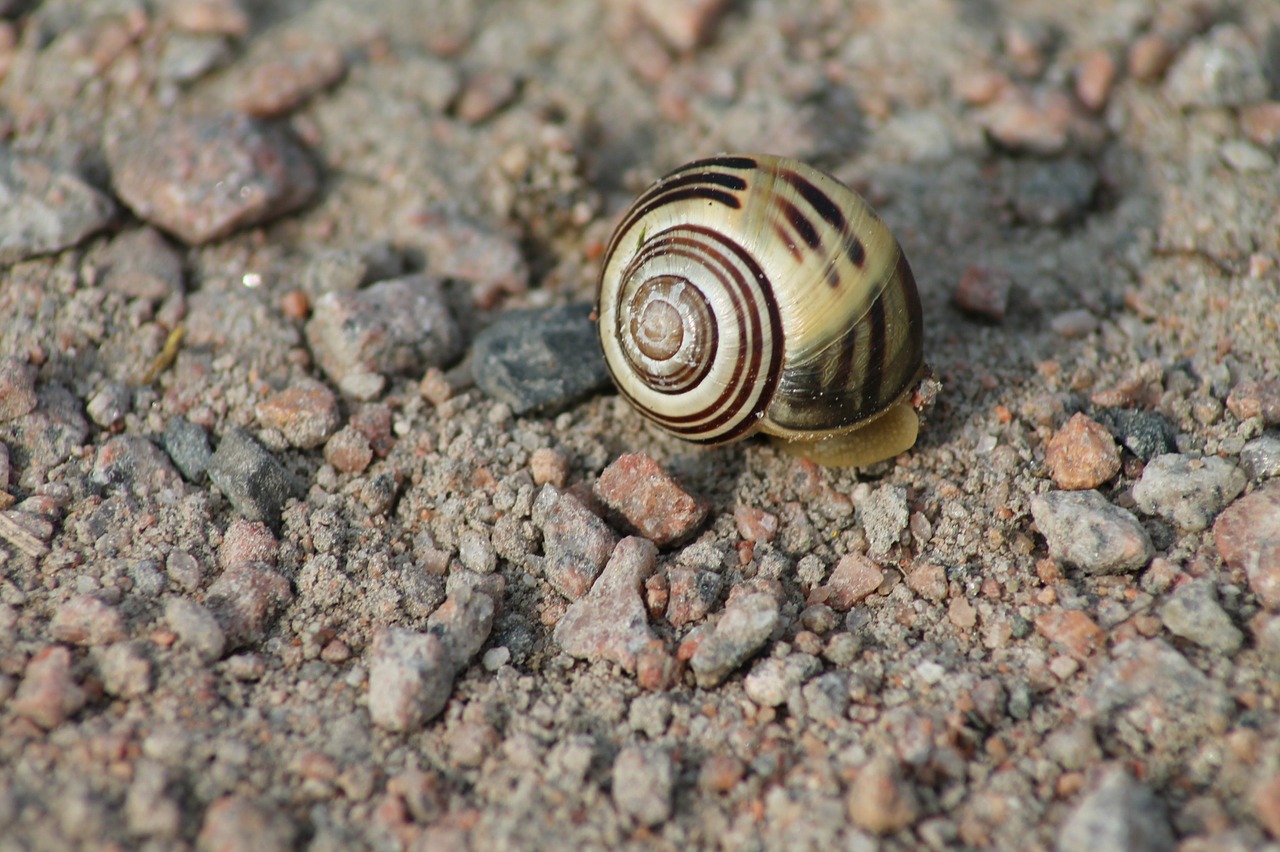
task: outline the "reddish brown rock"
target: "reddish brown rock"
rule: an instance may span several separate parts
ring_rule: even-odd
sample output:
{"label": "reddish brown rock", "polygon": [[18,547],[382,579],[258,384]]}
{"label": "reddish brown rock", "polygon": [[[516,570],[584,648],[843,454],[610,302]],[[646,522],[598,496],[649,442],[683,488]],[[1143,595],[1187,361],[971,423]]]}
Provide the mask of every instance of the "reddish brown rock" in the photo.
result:
{"label": "reddish brown rock", "polygon": [[839,610],[848,610],[876,591],[884,580],[884,575],[879,565],[863,554],[855,552],[842,557],[833,570],[824,587],[826,594],[825,603]]}
{"label": "reddish brown rock", "polygon": [[244,112],[255,117],[274,117],[292,110],[314,94],[332,85],[342,78],[346,71],[346,63],[341,48],[331,44],[320,44],[309,46],[283,45],[273,58],[248,67],[235,87],[234,99],[237,107]]}
{"label": "reddish brown rock", "polygon": [[919,817],[919,805],[914,789],[903,777],[896,761],[885,756],[873,760],[861,770],[851,786],[846,801],[849,818],[858,827],[881,836],[892,834],[909,826]]}
{"label": "reddish brown rock", "polygon": [[1094,48],[1085,53],[1078,65],[1076,71],[1075,89],[1077,97],[1086,108],[1097,111],[1106,105],[1117,75],[1117,63],[1109,51],[1101,48]]}
{"label": "reddish brown rock", "polygon": [[997,322],[1002,321],[1006,312],[1009,293],[1012,285],[1012,280],[1008,274],[1002,271],[979,266],[971,266],[965,271],[957,285],[954,296],[956,305],[964,311],[982,316]]}
{"label": "reddish brown rock", "polygon": [[668,547],[687,540],[695,533],[707,517],[709,506],[704,500],[687,492],[652,459],[643,453],[629,453],[621,456],[602,472],[594,487],[594,494],[633,531],[649,539],[660,547]]}
{"label": "reddish brown rock", "polygon": [[1106,428],[1081,413],[1076,413],[1051,439],[1046,450],[1045,462],[1056,485],[1065,490],[1087,490],[1096,488],[1111,479],[1119,472],[1121,463],[1119,450],[1114,439]]}
{"label": "reddish brown rock", "polygon": [[1251,797],[1251,802],[1257,819],[1272,837],[1280,840],[1280,774],[1260,784],[1255,788]]}
{"label": "reddish brown rock", "polygon": [[246,644],[259,639],[272,622],[280,609],[292,600],[293,595],[289,581],[279,574],[257,563],[241,563],[225,571],[209,588],[206,600],[226,634],[229,647]]}
{"label": "reddish brown rock", "polygon": [[366,469],[373,459],[373,451],[367,439],[357,430],[349,425],[339,430],[326,442],[323,453],[326,462],[342,473],[359,473]]}
{"label": "reddish brown rock", "polygon": [[948,584],[945,570],[942,566],[931,563],[923,563],[912,569],[906,576],[907,585],[914,592],[922,597],[936,602],[945,599],[948,589]]}
{"label": "reddish brown rock", "polygon": [[717,573],[680,566],[674,566],[668,570],[669,597],[665,616],[671,625],[676,628],[703,619],[719,598],[723,585],[723,578]]}
{"label": "reddish brown rock", "polygon": [[1228,409],[1241,420],[1257,417],[1261,417],[1265,425],[1280,424],[1280,378],[1271,380],[1243,382],[1232,389],[1226,401]]}
{"label": "reddish brown rock", "polygon": [[1253,142],[1261,147],[1272,148],[1280,144],[1280,101],[1272,100],[1245,106],[1240,111],[1240,123],[1242,132]]}
{"label": "reddish brown rock", "polygon": [[729,4],[727,0],[639,0],[637,8],[642,18],[668,45],[678,51],[687,52],[706,43],[712,36],[716,25]]}
{"label": "reddish brown rock", "polygon": [[269,528],[262,522],[237,519],[231,522],[224,534],[222,543],[219,549],[219,560],[223,568],[228,569],[243,562],[258,562],[270,565],[275,565],[278,549],[278,542]]}
{"label": "reddish brown rock", "polygon": [[1130,76],[1139,81],[1149,83],[1158,80],[1168,68],[1177,52],[1177,46],[1162,35],[1153,33],[1138,37],[1130,46],[1127,61]]}
{"label": "reddish brown rock", "polygon": [[1077,660],[1083,661],[1095,650],[1103,646],[1107,635],[1084,613],[1078,610],[1055,609],[1038,616],[1035,621],[1037,631],[1047,639],[1059,645]]}
{"label": "reddish brown rock", "polygon": [[278,430],[293,446],[304,449],[310,449],[321,445],[340,427],[340,420],[337,399],[334,393],[321,382],[307,379],[269,396],[257,404],[254,411],[258,420],[264,426]]}
{"label": "reddish brown rock", "polygon": [[125,639],[123,620],[118,610],[93,595],[85,594],[71,599],[59,607],[51,622],[51,634],[58,640],[79,645],[105,645]]}
{"label": "reddish brown rock", "polygon": [[1252,590],[1267,609],[1280,612],[1280,482],[1275,482],[1236,501],[1220,514],[1213,527],[1217,547],[1224,561],[1233,568],[1245,572]]}
{"label": "reddish brown rock", "polygon": [[733,511],[739,534],[745,541],[756,542],[771,542],[777,534],[779,523],[778,516],[753,506],[739,506]]}
{"label": "reddish brown rock", "polygon": [[207,852],[238,852],[251,849],[272,852],[293,848],[296,830],[283,808],[256,802],[240,795],[233,794],[217,799],[207,809],[197,841],[198,848]]}

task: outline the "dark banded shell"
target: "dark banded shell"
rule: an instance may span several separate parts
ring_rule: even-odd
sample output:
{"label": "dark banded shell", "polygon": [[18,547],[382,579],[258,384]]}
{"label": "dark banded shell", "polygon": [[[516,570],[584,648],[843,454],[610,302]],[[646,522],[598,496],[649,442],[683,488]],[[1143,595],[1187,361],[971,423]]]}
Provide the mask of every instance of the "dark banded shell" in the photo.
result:
{"label": "dark banded shell", "polygon": [[[896,240],[865,200],[832,177],[795,160],[762,155],[725,155],[690,163],[654,183],[624,214],[605,253],[597,298],[598,328],[606,361],[620,391],[646,418],[683,439],[710,444],[726,443],[761,431],[788,441],[819,442],[859,430],[902,403],[923,372],[921,307],[912,272]],[[896,453],[915,442],[914,412],[910,412],[910,441]]]}

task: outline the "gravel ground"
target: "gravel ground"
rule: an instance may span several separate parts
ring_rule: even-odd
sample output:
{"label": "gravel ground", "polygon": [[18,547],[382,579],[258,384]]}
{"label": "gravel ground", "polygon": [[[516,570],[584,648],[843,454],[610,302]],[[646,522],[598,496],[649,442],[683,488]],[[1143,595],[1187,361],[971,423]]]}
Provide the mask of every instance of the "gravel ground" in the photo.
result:
{"label": "gravel ground", "polygon": [[[764,0],[569,0],[543,4],[457,0],[0,0],[0,849],[557,849],[570,848],[1223,850],[1279,848],[1280,808],[1280,8],[1273,0],[1031,0],[771,3]],[[826,169],[867,195],[896,233],[917,274],[926,318],[925,354],[940,387],[914,450],[863,471],[819,469],[756,441],[708,451],[657,434],[607,386],[588,316],[597,264],[616,216],[649,181],[683,162],[723,150],[788,154]]]}

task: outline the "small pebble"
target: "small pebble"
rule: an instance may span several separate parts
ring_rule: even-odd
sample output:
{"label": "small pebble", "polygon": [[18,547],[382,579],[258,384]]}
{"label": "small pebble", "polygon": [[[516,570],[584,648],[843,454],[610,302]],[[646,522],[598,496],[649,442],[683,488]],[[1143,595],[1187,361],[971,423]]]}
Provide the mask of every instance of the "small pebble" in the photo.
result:
{"label": "small pebble", "polygon": [[107,289],[132,297],[159,301],[183,291],[183,261],[178,252],[173,249],[159,232],[149,227],[143,227],[126,231],[114,237],[105,252],[106,267],[101,284]]}
{"label": "small pebble", "polygon": [[511,661],[511,651],[505,646],[499,646],[486,651],[482,658],[482,664],[486,671],[495,672]]}
{"label": "small pebble", "polygon": [[134,489],[141,493],[153,494],[168,489],[175,489],[181,487],[181,476],[169,457],[153,443],[140,435],[119,435],[107,441],[98,451],[90,479],[99,485],[120,486]]}
{"label": "small pebble", "polygon": [[276,538],[263,523],[239,519],[235,519],[228,526],[218,551],[219,561],[224,570],[246,562],[255,562],[270,565],[275,564],[279,547]]}
{"label": "small pebble", "polygon": [[756,543],[771,542],[778,532],[779,520],[776,515],[753,506],[737,506],[734,511],[734,517],[739,534],[743,540]]}
{"label": "small pebble", "polygon": [[1066,339],[1082,339],[1097,330],[1099,326],[1099,322],[1092,312],[1086,309],[1076,309],[1063,312],[1054,316],[1050,321],[1050,328],[1060,336]]}
{"label": "small pebble", "polygon": [[7,145],[0,148],[0,196],[6,200],[0,207],[0,266],[7,266],[35,256],[52,253],[75,245],[108,225],[116,209],[109,198],[73,174],[56,170],[40,160],[12,153]]}
{"label": "small pebble", "polygon": [[213,456],[207,432],[203,428],[180,416],[174,416],[167,421],[163,438],[165,450],[186,479],[197,484],[204,478]]}
{"label": "small pebble", "polygon": [[1266,151],[1246,141],[1240,140],[1230,140],[1222,144],[1219,150],[1223,162],[1234,171],[1242,174],[1271,173],[1275,168],[1275,160]]}
{"label": "small pebble", "polygon": [[302,379],[286,389],[273,393],[255,406],[255,414],[260,424],[281,432],[291,445],[303,449],[310,449],[321,445],[338,429],[341,423],[336,396],[323,383],[310,379]]}
{"label": "small pebble", "polygon": [[1280,436],[1264,435],[1245,444],[1240,455],[1240,465],[1252,481],[1256,482],[1280,476]]}
{"label": "small pebble", "polygon": [[986,267],[972,266],[966,269],[956,287],[954,297],[956,305],[966,312],[989,319],[997,323],[1003,321],[1007,310],[1008,299],[1012,284],[1012,278],[1005,272]]}
{"label": "small pebble", "polygon": [[427,619],[428,629],[442,638],[456,672],[464,669],[479,651],[491,633],[495,609],[494,598],[475,587],[460,585],[450,589],[449,596]]}
{"label": "small pebble", "polygon": [[242,68],[233,86],[232,98],[238,109],[253,117],[266,118],[278,116],[293,110],[313,95],[331,86],[340,80],[346,72],[346,63],[342,50],[334,44],[298,45],[282,44],[270,59]]}
{"label": "small pebble", "polygon": [[998,144],[1013,151],[1045,156],[1062,154],[1071,140],[1075,111],[1069,95],[1055,88],[1033,91],[1011,86],[1002,90],[995,100],[978,110],[975,115],[978,125]]}
{"label": "small pebble", "polygon": [[203,823],[197,839],[197,847],[202,850],[225,852],[254,849],[258,852],[286,852],[294,848],[296,830],[286,810],[272,803],[259,803],[237,793],[218,798],[206,809]]}
{"label": "small pebble", "polygon": [[22,362],[10,357],[0,358],[0,422],[11,421],[24,416],[34,410],[38,402],[35,386],[35,371]]}
{"label": "small pebble", "polygon": [[368,708],[373,725],[391,731],[410,731],[418,729],[441,712],[451,695],[455,673],[453,662],[443,640],[434,632],[421,633],[398,627],[381,627],[374,635],[369,666]]}
{"label": "small pebble", "polygon": [[1146,83],[1155,82],[1162,76],[1177,54],[1177,46],[1160,34],[1150,33],[1138,37],[1130,44],[1127,60],[1129,74],[1136,80]]}
{"label": "small pebble", "polygon": [[77,645],[98,646],[121,641],[125,638],[123,619],[117,609],[91,594],[84,594],[70,599],[59,607],[50,623],[50,632],[55,639]]}
{"label": "small pebble", "polygon": [[1154,547],[1148,534],[1133,514],[1112,504],[1098,492],[1091,491],[1057,491],[1034,497],[1031,502],[1031,511],[1037,527],[1045,537],[1051,557],[1077,566],[1090,574],[1113,574],[1137,571],[1146,565],[1154,553]]}
{"label": "small pebble", "polygon": [[1149,461],[1157,456],[1176,451],[1175,430],[1166,417],[1158,412],[1141,409],[1111,408],[1098,412],[1097,421],[1108,427],[1125,448],[1144,461]]}
{"label": "small pebble", "polygon": [[193,115],[180,111],[168,111],[149,123],[106,138],[106,157],[116,192],[137,216],[194,246],[220,239],[239,229],[263,223],[303,206],[313,197],[319,186],[319,175],[309,156],[283,131],[239,114]]}
{"label": "small pebble", "polygon": [[334,467],[338,472],[351,474],[363,472],[373,460],[373,451],[364,435],[349,425],[338,430],[325,444],[323,455],[326,462]]}
{"label": "small pebble", "polygon": [[902,538],[903,532],[908,529],[910,516],[906,488],[894,485],[881,485],[858,505],[858,514],[865,531],[869,545],[869,553],[872,558],[883,558],[888,556],[891,550]]}
{"label": "small pebble", "polygon": [[825,603],[840,611],[847,611],[879,589],[884,580],[884,573],[879,565],[861,553],[855,552],[846,555],[839,560],[822,589]]}
{"label": "small pebble", "polygon": [[473,303],[480,308],[493,308],[502,296],[524,294],[528,288],[530,272],[516,237],[511,234],[451,212],[428,211],[413,217],[413,228],[405,238],[421,246],[427,257],[427,267],[434,275],[470,283]]}
{"label": "small pebble", "polygon": [[483,574],[493,573],[497,566],[497,554],[489,536],[479,530],[469,528],[463,530],[459,538],[459,559],[468,570]]}
{"label": "small pebble", "polygon": [[861,769],[851,785],[846,800],[848,816],[854,825],[875,835],[884,836],[898,832],[913,824],[920,816],[920,806],[914,788],[903,776],[896,761],[887,757],[877,757]]}
{"label": "small pebble", "polygon": [[487,120],[514,100],[518,92],[517,82],[508,72],[494,69],[485,69],[474,74],[465,81],[455,103],[455,111],[459,118],[468,123],[476,124]]}
{"label": "small pebble", "polygon": [[533,413],[554,414],[609,385],[609,375],[599,347],[589,305],[569,305],[555,308],[507,311],[493,324],[477,335],[474,343],[472,369],[477,386],[491,397],[508,405],[515,417]]}
{"label": "small pebble", "polygon": [[263,520],[273,527],[278,526],[285,501],[296,495],[297,487],[291,475],[277,460],[242,429],[232,428],[222,439],[210,460],[207,471],[210,478],[242,517],[249,520]]}
{"label": "small pebble", "polygon": [[164,83],[182,85],[191,83],[220,67],[229,64],[234,54],[227,39],[221,35],[191,33],[175,30],[165,35],[158,62],[157,75]]}
{"label": "small pebble", "polygon": [[772,595],[764,593],[749,593],[738,598],[727,607],[711,632],[702,639],[689,662],[699,687],[706,689],[719,685],[738,667],[763,647],[780,619],[778,602]]}
{"label": "small pebble", "polygon": [[1064,822],[1057,837],[1057,852],[1160,852],[1175,848],[1174,835],[1163,805],[1148,786],[1136,780],[1122,766],[1104,764],[1090,791],[1075,806]]}
{"label": "small pebble", "polygon": [[1235,386],[1229,394],[1226,401],[1227,407],[1240,421],[1260,416],[1264,425],[1280,425],[1280,378],[1267,380],[1243,382]]}
{"label": "small pebble", "polygon": [[911,570],[906,576],[907,585],[912,591],[928,600],[939,602],[946,598],[948,587],[945,568],[940,565],[932,563],[922,563]]}
{"label": "small pebble", "polygon": [[638,537],[627,537],[619,543],[600,576],[586,596],[573,603],[555,626],[553,636],[560,648],[571,656],[592,661],[603,660],[615,663],[631,674],[637,672],[639,652],[657,641],[649,625],[642,593],[644,581],[654,572],[657,552],[653,543]]}
{"label": "small pebble", "polygon": [[1216,515],[1242,491],[1247,483],[1246,475],[1229,461],[1216,457],[1199,458],[1186,455],[1166,454],[1152,459],[1145,467],[1141,478],[1133,487],[1132,493],[1138,508],[1146,514],[1160,516],[1183,530],[1198,531],[1207,528]]}
{"label": "small pebble", "polygon": [[277,613],[294,598],[289,581],[279,574],[257,563],[242,562],[224,571],[210,586],[206,594],[205,603],[217,618],[225,633],[228,650],[260,640],[273,622]]}
{"label": "small pebble", "polygon": [[119,427],[132,404],[132,393],[125,385],[114,382],[108,382],[91,396],[86,406],[86,413],[94,423],[104,429],[112,430]]}
{"label": "small pebble", "polygon": [[1250,803],[1257,818],[1272,838],[1280,838],[1280,774],[1274,774],[1254,788],[1250,797]]}
{"label": "small pebble", "polygon": [[549,583],[564,596],[575,600],[586,594],[607,562],[618,539],[604,522],[573,496],[561,493],[553,485],[545,485],[534,502],[532,522],[543,532],[546,577]]}
{"label": "small pebble", "polygon": [[748,698],[760,706],[777,707],[786,703],[791,693],[820,672],[823,667],[817,658],[804,654],[792,654],[782,658],[771,657],[757,662],[743,680],[743,688]]}
{"label": "small pebble", "polygon": [[203,572],[198,561],[187,551],[175,550],[170,552],[166,559],[166,573],[170,581],[179,588],[188,592],[196,590],[203,581]]}
{"label": "small pebble", "polygon": [[1014,210],[1020,220],[1041,227],[1059,227],[1070,224],[1084,218],[1096,194],[1100,179],[1097,169],[1092,163],[1076,158],[1058,158],[1048,162],[1030,161],[1014,161],[1006,173],[1011,180],[1008,190]]}
{"label": "small pebble", "polygon": [[99,670],[102,676],[104,689],[108,694],[127,699],[142,696],[151,690],[152,665],[138,645],[128,642],[118,642],[109,646],[102,654],[99,661]]}
{"label": "small pebble", "polygon": [[1224,561],[1235,570],[1245,572],[1251,589],[1265,607],[1272,612],[1280,611],[1280,482],[1272,482],[1264,487],[1236,501],[1219,515],[1213,529],[1216,546]]}
{"label": "small pebble", "polygon": [[541,486],[549,483],[558,489],[563,489],[568,479],[569,471],[569,461],[565,454],[555,449],[547,447],[540,447],[531,454],[530,461],[530,472],[535,485]]}
{"label": "small pebble", "polygon": [[67,648],[49,644],[36,652],[27,663],[22,680],[8,704],[8,709],[15,715],[27,718],[46,731],[60,726],[83,707],[87,699],[85,691],[76,682],[73,674],[71,653]]}
{"label": "small pebble", "polygon": [[1055,609],[1037,616],[1035,623],[1037,631],[1047,639],[1059,645],[1075,659],[1083,661],[1094,651],[1105,645],[1106,635],[1097,624],[1084,613],[1078,610]]}
{"label": "small pebble", "polygon": [[1241,130],[1250,141],[1264,149],[1275,150],[1280,146],[1280,101],[1272,100],[1243,106],[1239,116]]}
{"label": "small pebble", "polygon": [[624,526],[654,542],[660,548],[671,547],[689,539],[701,526],[709,514],[709,503],[686,491],[650,457],[643,453],[628,453],[622,455],[602,472],[593,487],[593,492],[600,501],[619,516]]}
{"label": "small pebble", "polygon": [[1231,655],[1241,648],[1245,636],[1234,624],[1218,602],[1212,580],[1206,577],[1197,579],[1178,587],[1159,610],[1159,615],[1165,627],[1172,633],[1211,650]]}
{"label": "small pebble", "polygon": [[627,746],[619,752],[613,766],[612,788],[614,803],[619,812],[638,825],[651,828],[667,821],[672,814],[676,769],[670,751],[656,746]]}
{"label": "small pebble", "polygon": [[1246,32],[1234,24],[1220,24],[1188,45],[1169,71],[1164,84],[1165,94],[1173,104],[1181,108],[1236,107],[1266,99],[1268,88],[1263,67],[1257,48]]}
{"label": "small pebble", "polygon": [[317,362],[332,379],[345,389],[353,378],[417,373],[430,366],[446,366],[460,355],[464,346],[463,335],[450,309],[440,280],[421,275],[382,281],[356,292],[326,292],[316,300],[311,318],[306,325],[306,335]]}
{"label": "small pebble", "polygon": [[227,35],[237,37],[245,35],[249,30],[251,19],[238,0],[176,0],[164,6],[165,14],[177,28],[194,33]]}
{"label": "small pebble", "polygon": [[1106,105],[1117,75],[1117,63],[1109,51],[1102,48],[1093,48],[1086,52],[1076,67],[1075,90],[1077,96],[1085,107],[1094,111],[1100,110]]}
{"label": "small pebble", "polygon": [[202,662],[211,663],[221,658],[227,645],[226,636],[214,615],[205,606],[186,598],[173,597],[167,601],[165,607],[165,621],[186,647],[190,647]]}
{"label": "small pebble", "polygon": [[668,623],[677,628],[703,619],[719,600],[724,584],[724,578],[719,574],[712,571],[673,565],[667,572],[668,584],[668,601],[665,614]]}
{"label": "small pebble", "polygon": [[742,761],[733,755],[712,753],[703,761],[698,776],[698,786],[701,790],[712,793],[721,794],[729,792],[735,788],[745,774],[745,767]]}
{"label": "small pebble", "polygon": [[1076,413],[1051,439],[1046,449],[1045,462],[1056,486],[1065,490],[1085,490],[1094,489],[1109,481],[1119,473],[1121,465],[1119,449],[1108,430],[1082,413]]}

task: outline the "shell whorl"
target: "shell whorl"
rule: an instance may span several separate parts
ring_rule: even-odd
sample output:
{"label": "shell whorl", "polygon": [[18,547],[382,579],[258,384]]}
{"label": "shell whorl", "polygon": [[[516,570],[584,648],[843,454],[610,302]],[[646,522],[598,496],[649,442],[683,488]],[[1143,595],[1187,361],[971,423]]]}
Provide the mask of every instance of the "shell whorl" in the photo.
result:
{"label": "shell whorl", "polygon": [[841,432],[878,415],[899,399],[923,368],[921,311],[913,277],[896,241],[862,198],[832,178],[801,163],[777,157],[733,155],[697,161],[672,172],[641,195],[623,217],[605,253],[597,301],[600,337],[607,363],[622,394],[645,416],[683,439],[721,444],[761,430],[784,437],[808,439]]}

